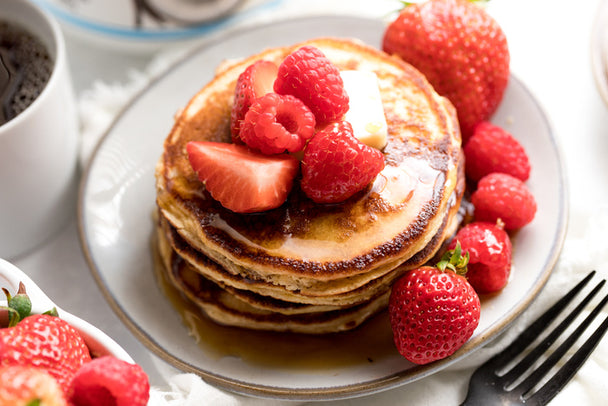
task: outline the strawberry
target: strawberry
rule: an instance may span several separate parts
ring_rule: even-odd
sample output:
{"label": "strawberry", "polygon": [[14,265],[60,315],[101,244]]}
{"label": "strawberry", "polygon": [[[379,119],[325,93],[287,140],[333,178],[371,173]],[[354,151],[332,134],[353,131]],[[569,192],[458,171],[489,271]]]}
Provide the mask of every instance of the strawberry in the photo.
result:
{"label": "strawberry", "polygon": [[450,356],[469,339],[478,325],[480,316],[480,299],[465,277],[455,272],[466,272],[466,257],[462,257],[459,248],[447,253],[448,259],[441,262],[438,267],[425,266],[408,272],[397,280],[392,288],[389,300],[389,316],[395,344],[400,354],[410,361],[417,364],[426,364]]}
{"label": "strawberry", "polygon": [[484,120],[476,126],[473,135],[468,141],[464,148],[466,160],[466,173],[468,178],[475,182],[479,181],[482,177],[493,172],[507,173],[525,182],[529,178],[530,170],[530,163],[526,152],[521,144],[508,132],[502,128]]}
{"label": "strawberry", "polygon": [[234,142],[239,142],[239,134],[242,121],[254,100],[267,94],[273,91],[273,85],[277,75],[277,66],[272,62],[263,60],[259,60],[247,67],[238,77],[235,88],[233,105],[231,112],[231,119],[230,126],[232,138]]}
{"label": "strawberry", "polygon": [[293,185],[293,180],[299,170],[299,161],[287,154],[269,156],[253,151],[246,146],[237,144],[193,141],[187,144],[187,151],[190,164],[209,193],[226,208],[235,212],[244,213],[265,211],[280,206],[286,199]]}
{"label": "strawberry", "polygon": [[249,147],[260,150],[263,154],[278,154],[286,151],[297,152],[303,149],[307,140],[314,136],[315,126],[315,116],[301,100],[289,95],[279,95],[275,93],[270,93],[255,100],[246,114],[241,127],[240,137]]}
{"label": "strawberry", "polygon": [[424,2],[406,6],[394,21],[390,23],[384,34],[382,47],[385,52],[397,55],[423,73],[439,94],[448,98],[456,108],[463,138],[466,142],[478,123],[489,118],[499,105],[508,82],[510,57],[506,37],[499,25],[483,8],[466,0],[429,0]]}
{"label": "strawberry", "polygon": [[507,284],[511,268],[512,245],[508,235],[503,229],[501,223],[497,224],[482,222],[474,222],[466,225],[458,231],[454,239],[450,242],[449,249],[454,249],[456,244],[460,244],[462,251],[469,254],[466,277],[477,293],[491,293],[499,291]]}
{"label": "strawberry", "polygon": [[279,66],[276,80],[274,84],[274,92],[281,94],[290,94],[302,100],[314,114],[319,125],[342,119],[349,107],[349,98],[344,88],[343,82],[338,69],[318,48],[311,46],[304,46],[287,56]]}
{"label": "strawberry", "polygon": [[29,366],[14,365],[10,366],[0,367],[0,406],[29,406],[33,405],[50,406],[68,406],[63,392],[56,380],[48,373],[42,369]]}
{"label": "strawberry", "polygon": [[106,405],[123,406],[144,406],[148,403],[150,389],[148,377],[139,365],[129,363],[111,356],[101,356],[82,366],[75,376],[68,391],[68,398],[73,406],[102,406]]}
{"label": "strawberry", "polygon": [[310,140],[305,149],[302,161],[302,176],[301,187],[307,196],[317,203],[337,203],[345,200],[361,190],[373,180],[384,167],[384,156],[380,151],[364,144],[354,137],[351,125],[346,120],[329,125]]}
{"label": "strawberry", "polygon": [[70,325],[58,317],[44,314],[42,315],[31,315],[18,322],[16,326],[0,329],[0,366],[22,365],[42,368],[51,374],[58,382],[62,388],[66,390],[74,374],[82,365],[91,360],[88,348],[79,333]]}
{"label": "strawberry", "polygon": [[537,207],[534,197],[525,184],[520,180],[510,175],[501,173],[492,173],[482,178],[478,183],[477,188],[471,195],[471,201],[474,207],[474,216],[476,220],[494,223],[500,219],[504,224],[505,230],[512,230],[520,228],[531,222],[535,215]]}

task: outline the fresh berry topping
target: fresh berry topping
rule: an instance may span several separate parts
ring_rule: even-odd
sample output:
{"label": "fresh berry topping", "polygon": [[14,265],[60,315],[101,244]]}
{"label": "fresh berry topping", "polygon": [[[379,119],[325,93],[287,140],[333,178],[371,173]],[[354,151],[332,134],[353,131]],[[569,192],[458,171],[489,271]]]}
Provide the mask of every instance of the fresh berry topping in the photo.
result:
{"label": "fresh berry topping", "polygon": [[234,100],[231,115],[231,123],[230,125],[232,138],[234,142],[238,142],[241,125],[246,113],[249,109],[254,100],[267,94],[273,91],[273,85],[277,75],[277,67],[273,62],[261,60],[255,62],[246,68],[237,79],[234,95]]}
{"label": "fresh berry topping", "polygon": [[47,315],[30,315],[13,327],[8,327],[0,330],[0,366],[21,365],[39,367],[50,373],[58,382],[62,388],[66,390],[73,376],[80,367],[91,359],[88,348],[79,333],[70,325],[58,317]]}
{"label": "fresh berry topping", "polygon": [[28,406],[32,405],[53,406],[68,406],[63,391],[57,382],[50,374],[39,368],[28,366],[15,365],[6,367],[0,367],[0,406],[16,406],[21,405]]}
{"label": "fresh berry topping", "polygon": [[315,115],[317,123],[323,124],[342,119],[348,108],[349,98],[344,88],[343,82],[338,69],[318,48],[311,46],[304,46],[287,56],[279,66],[277,78],[274,84],[275,93],[292,95],[303,101]]}
{"label": "fresh berry topping", "polygon": [[287,152],[297,152],[303,149],[307,140],[314,136],[315,126],[315,117],[308,107],[300,100],[290,95],[279,95],[275,93],[270,93],[255,100],[246,114],[241,128],[240,137],[249,147],[259,150],[265,154],[277,154]]}
{"label": "fresh berry topping", "polygon": [[149,398],[149,383],[147,375],[139,365],[130,363],[111,356],[104,356],[94,359],[83,366],[76,374],[71,384],[68,394],[69,401],[75,406],[102,406],[106,405],[123,406],[145,406]]}
{"label": "fresh berry topping", "polygon": [[364,144],[354,137],[351,126],[346,120],[329,125],[312,138],[305,149],[302,164],[302,175],[301,187],[307,196],[317,203],[337,203],[345,200],[361,190],[373,180],[384,167],[384,156],[380,151]]}
{"label": "fresh berry topping", "polygon": [[478,221],[484,221],[494,223],[499,219],[504,223],[505,229],[509,230],[518,229],[531,222],[535,215],[537,207],[534,197],[525,184],[520,180],[508,174],[496,173],[488,174],[478,182],[477,188],[471,196],[471,201],[475,209],[474,217]]}
{"label": "fresh berry topping", "polygon": [[408,272],[394,283],[389,300],[389,316],[395,344],[400,354],[410,361],[417,364],[426,364],[449,356],[461,347],[472,335],[479,322],[480,314],[480,303],[478,295],[464,277],[452,271],[442,271],[435,267],[423,267]]}
{"label": "fresh berry topping", "polygon": [[474,133],[465,146],[464,151],[466,159],[466,173],[468,178],[476,182],[486,175],[495,172],[506,173],[519,179],[525,181],[529,178],[530,170],[530,165],[528,157],[523,147],[509,132],[498,126],[494,125],[487,121],[483,121],[475,127]]}
{"label": "fresh berry topping", "polygon": [[266,155],[253,151],[246,146],[237,144],[206,142],[188,142],[187,147],[188,157],[192,167],[207,190],[215,200],[219,201],[224,207],[235,212],[244,213],[265,211],[280,206],[286,199],[293,185],[293,180],[299,170],[299,161],[287,154],[275,155]]}
{"label": "fresh berry topping", "polygon": [[489,118],[499,105],[508,82],[510,57],[506,37],[497,22],[481,7],[467,0],[432,0],[406,6],[388,27],[383,37],[383,50],[390,54],[396,54],[422,72],[437,91],[451,101],[456,108],[464,141],[469,138],[476,124]]}
{"label": "fresh berry topping", "polygon": [[508,235],[499,225],[482,222],[472,222],[460,229],[449,245],[449,249],[454,249],[459,242],[463,253],[468,253],[469,257],[467,268],[466,277],[477,293],[491,293],[501,290],[507,283],[511,267],[512,246]]}

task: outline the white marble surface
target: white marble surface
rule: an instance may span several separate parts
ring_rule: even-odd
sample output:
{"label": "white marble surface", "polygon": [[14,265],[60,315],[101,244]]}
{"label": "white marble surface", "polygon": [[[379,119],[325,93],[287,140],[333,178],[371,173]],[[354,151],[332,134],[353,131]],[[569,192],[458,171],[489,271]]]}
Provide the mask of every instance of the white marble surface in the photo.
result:
{"label": "white marble surface", "polygon": [[[562,148],[570,191],[570,230],[567,239],[587,221],[590,213],[608,199],[608,161],[605,157],[608,152],[608,109],[601,99],[595,85],[590,64],[590,37],[593,20],[600,0],[589,0],[575,4],[562,0],[492,0],[487,10],[496,18],[506,32],[510,47],[512,71],[529,87],[544,108],[553,125]],[[141,343],[124,327],[105,301],[91,275],[81,250],[75,212],[73,218],[59,234],[30,253],[12,261],[32,278],[60,306],[96,325],[118,341],[149,374],[154,385],[164,384],[157,368],[159,364]],[[146,68],[154,54],[132,53],[100,47],[83,41],[74,35],[68,35],[68,51],[76,92],[80,96],[97,81],[108,83],[127,83],[132,73]],[[424,396],[452,377],[447,373],[439,381],[431,377],[416,386],[417,404],[432,404],[438,397],[430,395]],[[348,404],[406,404],[405,400],[396,401],[394,397],[381,395],[374,399],[338,402]],[[450,399],[455,404],[460,400],[457,393]],[[331,7],[331,2],[323,3],[326,9]]]}

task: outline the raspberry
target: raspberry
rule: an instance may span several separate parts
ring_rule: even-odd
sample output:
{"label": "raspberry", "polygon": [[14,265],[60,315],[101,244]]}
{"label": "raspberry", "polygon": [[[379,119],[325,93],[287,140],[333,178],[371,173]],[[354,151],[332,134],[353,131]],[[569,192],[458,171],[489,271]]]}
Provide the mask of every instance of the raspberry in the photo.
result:
{"label": "raspberry", "polygon": [[240,133],[240,137],[249,147],[260,150],[263,154],[278,154],[286,151],[293,152],[301,151],[308,140],[314,135],[315,125],[315,117],[302,101],[290,95],[279,95],[275,93],[270,93],[255,100],[249,109],[245,116]]}
{"label": "raspberry", "polygon": [[343,201],[362,189],[371,182],[384,167],[384,156],[380,151],[364,144],[354,137],[350,123],[341,121],[329,125],[313,137],[305,148],[302,163],[302,176],[301,187],[307,196],[317,203],[334,203]]}
{"label": "raspberry", "polygon": [[506,173],[519,179],[525,181],[529,178],[530,170],[530,165],[528,157],[523,147],[510,133],[503,129],[488,122],[483,122],[476,126],[473,134],[467,143],[464,148],[466,159],[466,171],[468,178],[476,182],[486,175],[495,172]]}
{"label": "raspberry", "polygon": [[344,114],[348,111],[349,98],[344,88],[343,82],[338,69],[319,49],[311,46],[304,46],[287,56],[278,68],[278,76],[274,83],[274,92],[281,94],[290,94],[300,99],[309,107],[316,117],[317,123],[323,124],[342,119]]}
{"label": "raspberry", "polygon": [[230,127],[233,142],[240,142],[239,135],[242,122],[246,113],[255,99],[273,91],[273,85],[277,75],[277,66],[272,62],[263,60],[259,60],[248,66],[238,77],[235,88],[233,105],[231,111],[231,118]]}
{"label": "raspberry", "polygon": [[477,293],[490,293],[498,291],[506,285],[510,273],[512,246],[508,235],[499,225],[483,222],[474,222],[466,225],[459,231],[449,245],[449,249],[454,249],[458,241],[464,254],[468,252],[469,256],[466,277]]}
{"label": "raspberry", "polygon": [[149,398],[149,383],[147,375],[139,365],[129,363],[111,356],[104,356],[94,359],[81,367],[72,381],[68,394],[69,401],[75,406],[100,406],[104,405],[127,406],[145,406]]}
{"label": "raspberry", "polygon": [[535,215],[537,207],[534,197],[525,184],[520,180],[508,174],[496,173],[492,173],[482,178],[478,183],[477,190],[475,190],[471,196],[471,201],[475,209],[474,215],[476,220],[494,223],[499,219],[504,223],[505,229],[510,230],[519,228],[531,222]]}

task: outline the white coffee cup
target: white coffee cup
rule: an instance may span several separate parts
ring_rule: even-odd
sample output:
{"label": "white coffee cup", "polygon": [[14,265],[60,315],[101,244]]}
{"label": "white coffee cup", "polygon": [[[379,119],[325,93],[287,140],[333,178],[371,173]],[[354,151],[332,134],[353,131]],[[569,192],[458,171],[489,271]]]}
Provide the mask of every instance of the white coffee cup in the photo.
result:
{"label": "white coffee cup", "polygon": [[31,250],[58,232],[75,212],[77,177],[78,123],[74,96],[67,62],[64,38],[57,22],[50,16],[28,1],[12,0],[2,2],[0,9],[0,19],[10,24],[20,26],[41,41],[54,61],[51,76],[39,96],[20,114],[0,126],[0,257],[14,258]]}

